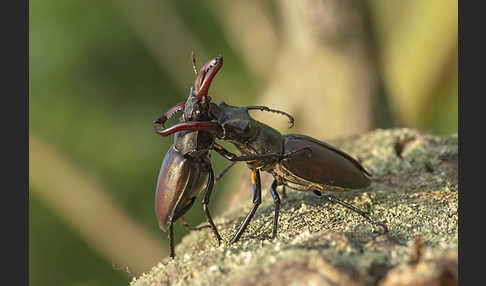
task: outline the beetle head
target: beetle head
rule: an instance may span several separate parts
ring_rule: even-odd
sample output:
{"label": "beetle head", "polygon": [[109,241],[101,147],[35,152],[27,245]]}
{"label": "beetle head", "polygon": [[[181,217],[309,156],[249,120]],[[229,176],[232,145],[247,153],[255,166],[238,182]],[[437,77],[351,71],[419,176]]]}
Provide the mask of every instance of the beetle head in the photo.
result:
{"label": "beetle head", "polygon": [[[221,55],[205,63],[201,68],[200,72],[197,75],[194,83],[190,90],[189,96],[185,102],[182,102],[171,108],[159,118],[153,121],[154,129],[158,131],[155,125],[159,124],[163,126],[166,121],[174,116],[179,110],[184,112],[183,121],[210,121],[210,116],[209,111],[210,105],[215,105],[211,103],[211,98],[208,94],[208,90],[217,71],[222,67],[223,59]],[[193,52],[193,66],[195,71],[195,57]]]}
{"label": "beetle head", "polygon": [[[221,55],[205,63],[201,68],[190,91],[190,94],[185,104],[184,113],[184,119],[187,121],[209,121],[209,106],[212,98],[208,94],[208,90],[214,77],[223,64],[223,59]],[[195,67],[195,59],[193,53],[193,63]]]}
{"label": "beetle head", "polygon": [[246,107],[239,107],[228,105],[224,102],[221,102],[218,107],[218,123],[223,129],[223,139],[227,140],[240,142],[244,142],[256,135],[257,131],[257,124],[255,120],[251,118]]}

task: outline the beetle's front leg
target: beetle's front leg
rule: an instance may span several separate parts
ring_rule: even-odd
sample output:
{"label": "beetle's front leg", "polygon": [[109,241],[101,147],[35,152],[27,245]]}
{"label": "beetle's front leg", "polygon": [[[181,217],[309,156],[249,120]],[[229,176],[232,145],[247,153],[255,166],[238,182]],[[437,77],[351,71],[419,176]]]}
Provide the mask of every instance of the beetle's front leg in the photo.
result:
{"label": "beetle's front leg", "polygon": [[209,176],[202,202],[203,206],[203,209],[208,220],[210,226],[218,242],[218,246],[221,242],[221,238],[213,221],[209,212],[208,206],[210,197],[214,184],[214,173],[210,165],[209,168]]}
{"label": "beetle's front leg", "polygon": [[234,236],[231,241],[233,243],[239,240],[239,239],[249,223],[254,215],[258,207],[261,203],[261,184],[260,173],[259,169],[256,169],[252,171],[251,179],[253,188],[254,195],[253,196],[253,206],[249,213],[247,215],[244,221]]}
{"label": "beetle's front leg", "polygon": [[248,161],[263,160],[261,161],[270,160],[282,160],[293,156],[298,153],[303,151],[307,151],[312,152],[312,150],[308,147],[299,148],[299,149],[285,153],[275,153],[257,154],[245,155],[239,156],[226,150],[224,147],[218,144],[213,145],[214,150],[227,159],[231,161]]}

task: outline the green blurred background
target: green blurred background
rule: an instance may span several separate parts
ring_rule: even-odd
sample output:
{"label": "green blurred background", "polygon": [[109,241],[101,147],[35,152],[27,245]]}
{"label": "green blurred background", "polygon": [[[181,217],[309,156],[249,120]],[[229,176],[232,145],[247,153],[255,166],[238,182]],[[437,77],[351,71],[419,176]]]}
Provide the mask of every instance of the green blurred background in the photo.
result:
{"label": "green blurred background", "polygon": [[[457,1],[429,0],[389,1],[367,0],[249,1],[164,1],[160,0],[66,1],[48,1],[30,0],[29,16],[29,280],[31,285],[127,285],[132,278],[146,272],[167,255],[167,234],[159,230],[154,211],[155,185],[162,160],[173,140],[155,135],[150,122],[172,106],[186,99],[194,77],[191,65],[191,50],[197,54],[198,67],[219,54],[224,55],[224,64],[210,88],[210,94],[217,103],[223,101],[235,105],[264,104],[295,115],[297,125],[290,131],[302,133],[327,141],[361,133],[378,128],[408,127],[443,136],[458,132],[458,89],[457,54],[458,50]],[[247,185],[234,189],[235,182],[250,180],[244,165],[233,168],[215,187],[210,207],[216,217],[230,207],[237,199],[249,198],[251,192]],[[254,116],[284,132],[289,132],[286,119],[276,115],[255,111]],[[204,222],[201,205],[196,203],[187,216],[192,226]],[[214,169],[217,173],[227,163],[219,156],[213,154]],[[177,224],[176,244],[187,232]]]}

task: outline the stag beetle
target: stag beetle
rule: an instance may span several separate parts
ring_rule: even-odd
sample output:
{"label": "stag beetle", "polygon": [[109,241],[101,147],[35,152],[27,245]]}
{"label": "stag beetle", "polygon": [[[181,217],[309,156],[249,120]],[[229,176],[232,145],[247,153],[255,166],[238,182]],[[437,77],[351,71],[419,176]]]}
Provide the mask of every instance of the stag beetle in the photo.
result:
{"label": "stag beetle", "polygon": [[[276,188],[280,185],[301,191],[310,191],[331,201],[339,204],[356,212],[373,224],[382,227],[384,233],[388,232],[387,226],[383,223],[374,221],[363,211],[354,206],[327,194],[321,192],[326,191],[348,191],[352,189],[360,189],[369,186],[371,174],[354,158],[342,151],[328,144],[311,137],[300,134],[283,134],[269,126],[252,118],[248,112],[254,106],[244,107],[232,106],[222,102],[216,111],[217,122],[223,130],[217,137],[230,142],[235,145],[240,152],[246,156],[273,153],[292,153],[307,148],[311,152],[299,152],[290,157],[280,158],[267,158],[247,162],[248,167],[252,170],[251,179],[253,187],[253,206],[231,241],[234,242],[238,240],[246,228],[261,202],[260,170],[271,173],[274,178],[270,188],[271,193],[274,200],[274,214],[272,238],[277,237],[277,229],[280,201]],[[233,154],[225,154],[225,150],[218,151],[230,160]]]}
{"label": "stag beetle", "polygon": [[[213,149],[230,161],[238,161],[238,158],[246,158],[248,167],[252,170],[251,179],[253,187],[253,207],[230,242],[235,242],[240,238],[256,211],[261,202],[261,190],[260,171],[270,172],[274,178],[270,191],[274,200],[274,214],[272,238],[277,237],[277,228],[280,203],[280,199],[276,189],[279,185],[301,191],[311,191],[315,194],[350,209],[364,217],[371,223],[383,228],[383,233],[389,232],[385,223],[373,221],[366,212],[331,195],[321,193],[325,191],[345,191],[364,188],[370,185],[371,174],[354,158],[342,151],[328,144],[311,137],[299,134],[283,134],[271,127],[250,117],[248,111],[254,109],[267,110],[267,107],[255,106],[239,107],[228,105],[224,102],[218,105],[211,104],[208,118],[216,119],[216,122],[207,122],[206,126],[195,126],[189,122],[181,122],[172,130],[166,129],[165,134],[181,130],[194,130],[210,132],[219,139],[229,141],[237,147],[243,156],[238,156],[229,152],[217,144],[213,144]],[[284,112],[271,110],[289,116],[293,125],[293,118]],[[307,149],[311,152],[299,152]],[[287,156],[277,156],[283,153]]]}
{"label": "stag beetle", "polygon": [[[219,245],[222,240],[209,212],[208,205],[214,182],[214,175],[211,165],[209,151],[213,149],[219,152],[223,152],[226,157],[231,156],[231,161],[244,161],[273,158],[286,158],[296,153],[282,154],[271,153],[260,155],[238,156],[231,153],[215,143],[215,135],[220,133],[221,129],[219,125],[210,121],[215,118],[211,110],[217,109],[216,105],[210,102],[211,99],[207,93],[213,78],[222,65],[224,59],[220,55],[202,66],[191,89],[187,100],[178,104],[169,110],[158,119],[152,122],[156,133],[165,136],[175,133],[174,143],[170,148],[163,161],[158,178],[155,199],[155,208],[160,228],[164,231],[169,231],[169,239],[170,257],[175,258],[173,231],[173,224],[190,209],[199,193],[204,189],[204,193],[202,203],[209,225],[203,226],[211,228]],[[183,111],[182,121],[164,130],[157,129],[156,124],[162,125],[178,111]],[[260,107],[267,111],[280,112],[266,107]],[[193,66],[195,70],[195,58],[193,53]],[[190,228],[183,220],[183,226]]]}
{"label": "stag beetle", "polygon": [[[163,161],[158,178],[155,197],[155,206],[159,227],[165,231],[169,230],[169,239],[170,257],[175,258],[173,225],[177,219],[181,217],[190,209],[199,193],[204,189],[204,193],[202,202],[204,211],[210,226],[219,244],[221,239],[209,212],[208,205],[214,182],[214,175],[210,161],[209,152],[214,142],[214,136],[206,131],[190,130],[175,133],[174,143],[170,148]],[[178,111],[184,111],[183,118],[189,121],[203,121],[201,122],[193,122],[193,126],[198,127],[205,126],[208,119],[209,98],[207,94],[211,81],[222,65],[222,57],[217,57],[203,65],[191,89],[187,101],[178,104],[152,123],[163,125],[165,121]],[[194,68],[196,62],[193,60]]]}

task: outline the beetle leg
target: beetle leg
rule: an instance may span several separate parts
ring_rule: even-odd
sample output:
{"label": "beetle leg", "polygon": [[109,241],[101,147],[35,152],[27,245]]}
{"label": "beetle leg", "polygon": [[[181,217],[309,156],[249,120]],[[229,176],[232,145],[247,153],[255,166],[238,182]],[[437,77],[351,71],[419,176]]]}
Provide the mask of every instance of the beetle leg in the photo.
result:
{"label": "beetle leg", "polygon": [[365,218],[372,224],[379,226],[383,228],[383,234],[387,233],[388,232],[388,228],[387,227],[384,223],[380,222],[373,221],[368,215],[366,212],[348,203],[338,199],[332,196],[327,194],[323,194],[318,191],[313,192],[319,196],[323,196],[331,202],[340,204],[341,205],[359,214]]}
{"label": "beetle leg", "polygon": [[285,185],[282,185],[282,197],[283,199],[287,199],[286,189]]}
{"label": "beetle leg", "polygon": [[[239,156],[235,154],[230,152],[220,145],[215,143],[214,145],[213,143],[213,149],[217,152],[222,156],[228,160],[233,161],[231,162],[242,161],[246,161],[245,158],[249,156],[245,156],[237,157]],[[226,166],[221,172],[226,172],[224,169],[226,169]],[[220,176],[220,174],[218,174],[218,179]]]}
{"label": "beetle leg", "polygon": [[188,231],[196,231],[201,230],[201,229],[210,227],[209,223],[198,227],[193,227],[188,224],[184,217],[181,217],[180,220],[181,225]]}
{"label": "beetle leg", "polygon": [[215,180],[216,181],[218,181],[234,164],[236,164],[237,161],[232,161],[227,165],[216,175]]}
{"label": "beetle leg", "polygon": [[226,150],[224,147],[218,144],[214,144],[213,149],[226,159],[232,161],[232,162],[243,161],[263,160],[266,159],[274,159],[279,157],[283,155],[276,153],[270,153],[259,155],[249,155],[239,156]]}
{"label": "beetle leg", "polygon": [[312,153],[312,149],[310,147],[306,146],[292,151],[286,152],[288,153],[281,154],[280,159],[281,160],[291,157],[298,153],[303,151],[307,151],[311,153]]}
{"label": "beetle leg", "polygon": [[213,188],[214,182],[214,175],[213,171],[211,167],[209,167],[209,176],[202,202],[204,211],[207,218],[210,226],[218,242],[219,246],[221,242],[221,238],[213,221],[209,212],[208,206],[211,193]]}
{"label": "beetle leg", "polygon": [[233,161],[244,161],[267,160],[282,160],[291,157],[297,153],[302,151],[306,151],[313,152],[309,147],[303,147],[298,149],[284,154],[280,153],[269,153],[263,154],[247,155],[239,156],[226,150],[224,147],[218,144],[213,145],[215,151],[228,160]]}
{"label": "beetle leg", "polygon": [[169,248],[170,250],[169,255],[173,260],[175,256],[174,243],[174,235],[173,226],[173,222],[170,222],[169,225],[169,235],[168,233],[169,239]]}
{"label": "beetle leg", "polygon": [[278,186],[277,181],[278,180],[274,180],[270,188],[270,191],[274,200],[274,215],[273,224],[272,239],[275,239],[277,236],[277,228],[278,220],[280,205],[280,199],[278,194],[276,191],[276,187]]}
{"label": "beetle leg", "polygon": [[259,169],[256,169],[252,171],[251,179],[253,188],[253,206],[249,213],[247,215],[244,221],[234,236],[231,241],[233,243],[239,240],[240,237],[244,231],[251,220],[261,202],[261,186],[260,173]]}

